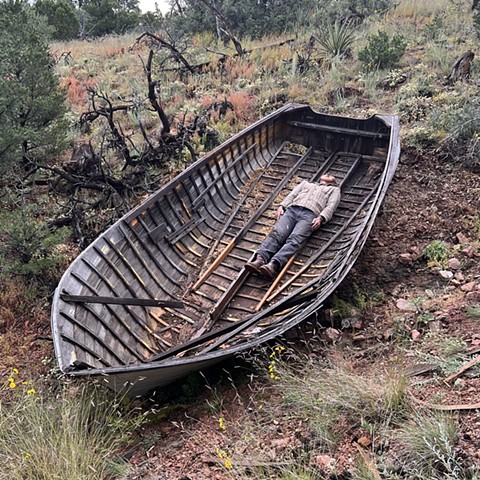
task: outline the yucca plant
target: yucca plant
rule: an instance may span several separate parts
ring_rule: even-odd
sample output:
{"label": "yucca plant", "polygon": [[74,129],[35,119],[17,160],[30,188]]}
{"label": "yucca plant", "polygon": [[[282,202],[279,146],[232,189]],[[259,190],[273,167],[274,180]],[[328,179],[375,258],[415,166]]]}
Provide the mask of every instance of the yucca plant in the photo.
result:
{"label": "yucca plant", "polygon": [[335,21],[335,23],[331,24],[318,35],[314,35],[315,40],[318,42],[326,55],[331,58],[338,57],[348,56],[350,52],[350,48],[356,39],[356,33],[355,29],[350,22],[345,22]]}

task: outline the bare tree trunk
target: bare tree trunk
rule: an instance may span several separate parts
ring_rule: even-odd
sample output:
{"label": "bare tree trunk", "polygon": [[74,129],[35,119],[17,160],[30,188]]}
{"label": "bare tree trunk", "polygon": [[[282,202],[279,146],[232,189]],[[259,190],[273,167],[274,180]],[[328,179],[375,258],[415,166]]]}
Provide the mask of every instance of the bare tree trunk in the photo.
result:
{"label": "bare tree trunk", "polygon": [[167,116],[165,112],[159,103],[155,91],[155,83],[152,79],[151,69],[154,52],[153,50],[150,50],[147,62],[145,69],[147,77],[148,85],[148,97],[150,102],[152,106],[158,114],[163,126],[161,133],[163,135],[170,132],[170,123]]}
{"label": "bare tree trunk", "polygon": [[473,60],[475,55],[472,51],[467,51],[460,56],[455,62],[452,68],[451,72],[447,78],[448,83],[452,84],[458,80],[467,78],[470,76],[470,72],[471,64]]}

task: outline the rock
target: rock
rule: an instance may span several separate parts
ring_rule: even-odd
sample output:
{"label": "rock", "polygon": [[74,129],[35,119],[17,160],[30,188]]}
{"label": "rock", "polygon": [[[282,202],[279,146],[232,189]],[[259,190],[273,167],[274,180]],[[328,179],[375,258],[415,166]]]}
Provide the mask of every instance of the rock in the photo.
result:
{"label": "rock", "polygon": [[274,447],[285,448],[289,446],[293,443],[292,439],[291,439],[287,437],[286,438],[282,438],[272,439],[271,442],[271,446]]}
{"label": "rock", "polygon": [[461,268],[461,264],[459,260],[455,257],[448,260],[448,267],[453,270],[458,270]]}
{"label": "rock", "polygon": [[469,242],[468,238],[462,233],[460,232],[456,234],[457,239],[460,244],[468,244]]}
{"label": "rock", "polygon": [[461,273],[463,272],[457,272],[454,274],[454,278],[460,282],[464,282],[465,280],[465,276]]}
{"label": "rock", "polygon": [[341,332],[338,330],[330,327],[326,329],[325,328],[324,334],[327,338],[328,339],[332,341],[335,341],[339,339],[341,335]]}
{"label": "rock", "polygon": [[315,458],[315,462],[318,467],[323,470],[331,471],[334,470],[336,462],[334,458],[327,455],[317,455]]}
{"label": "rock", "polygon": [[445,279],[451,279],[453,276],[454,275],[452,271],[446,270],[440,270],[439,273],[440,276]]}
{"label": "rock", "polygon": [[439,333],[442,329],[442,323],[438,320],[433,320],[428,323],[429,330],[433,333]]}
{"label": "rock", "polygon": [[417,341],[421,336],[421,333],[417,330],[415,329],[411,331],[411,337],[413,341]]}
{"label": "rock", "polygon": [[352,328],[359,330],[364,328],[363,323],[360,319],[356,318],[358,319],[353,319],[353,321],[351,323]]}
{"label": "rock", "polygon": [[467,292],[466,294],[466,298],[473,302],[474,301],[480,301],[480,296],[478,292],[477,291],[473,291],[471,292]]}
{"label": "rock", "polygon": [[462,254],[466,255],[468,258],[472,258],[475,256],[476,252],[475,248],[471,245],[470,245],[466,247],[466,248],[462,250]]}
{"label": "rock", "polygon": [[413,262],[414,260],[414,259],[410,253],[403,253],[399,255],[398,260],[403,264],[408,264]]}
{"label": "rock", "polygon": [[476,282],[472,281],[472,282],[467,283],[461,286],[460,289],[465,292],[470,292],[474,291],[474,290],[476,286]]}
{"label": "rock", "polygon": [[399,310],[406,311],[410,311],[415,312],[417,309],[415,305],[412,302],[402,298],[401,298],[397,300],[396,305]]}
{"label": "rock", "polygon": [[366,448],[370,447],[371,443],[372,445],[372,440],[369,436],[365,435],[362,435],[357,441],[358,444],[363,447]]}

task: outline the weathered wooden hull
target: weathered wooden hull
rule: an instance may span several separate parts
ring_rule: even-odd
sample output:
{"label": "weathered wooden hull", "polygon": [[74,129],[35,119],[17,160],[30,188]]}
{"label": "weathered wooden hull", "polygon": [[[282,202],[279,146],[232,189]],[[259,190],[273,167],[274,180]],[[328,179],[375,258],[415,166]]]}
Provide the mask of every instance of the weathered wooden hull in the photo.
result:
{"label": "weathered wooden hull", "polygon": [[[62,277],[53,299],[52,324],[56,356],[61,370],[77,376],[103,376],[112,388],[119,390],[127,387],[132,395],[141,394],[274,338],[314,313],[345,277],[362,249],[395,170],[400,154],[398,120],[395,116],[375,116],[364,120],[318,114],[306,105],[289,104],[239,133],[191,166],[107,230],[74,261]],[[342,200],[332,220],[313,235],[304,247],[287,265],[274,282],[245,271],[244,265],[252,256],[274,223],[278,201],[301,180],[314,180],[327,171],[333,173],[341,183]]]}

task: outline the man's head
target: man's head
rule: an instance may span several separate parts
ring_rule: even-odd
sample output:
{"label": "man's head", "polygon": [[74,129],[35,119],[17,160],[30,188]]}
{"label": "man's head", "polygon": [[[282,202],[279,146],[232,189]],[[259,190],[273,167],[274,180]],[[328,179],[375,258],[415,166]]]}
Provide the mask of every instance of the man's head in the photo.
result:
{"label": "man's head", "polygon": [[333,186],[337,184],[337,180],[336,179],[333,175],[329,174],[325,174],[320,177],[320,183],[326,185],[331,185]]}

